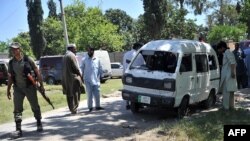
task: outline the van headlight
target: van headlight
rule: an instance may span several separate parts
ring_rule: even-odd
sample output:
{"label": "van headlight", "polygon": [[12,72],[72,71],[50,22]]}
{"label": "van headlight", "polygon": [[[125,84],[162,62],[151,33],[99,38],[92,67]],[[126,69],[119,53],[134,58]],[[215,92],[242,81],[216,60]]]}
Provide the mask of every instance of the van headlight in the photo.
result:
{"label": "van headlight", "polygon": [[175,80],[173,79],[164,79],[163,82],[163,89],[170,91],[175,91]]}
{"label": "van headlight", "polygon": [[126,83],[132,83],[132,77],[126,77],[125,80]]}
{"label": "van headlight", "polygon": [[163,87],[166,89],[171,89],[172,87],[172,83],[170,82],[164,82]]}

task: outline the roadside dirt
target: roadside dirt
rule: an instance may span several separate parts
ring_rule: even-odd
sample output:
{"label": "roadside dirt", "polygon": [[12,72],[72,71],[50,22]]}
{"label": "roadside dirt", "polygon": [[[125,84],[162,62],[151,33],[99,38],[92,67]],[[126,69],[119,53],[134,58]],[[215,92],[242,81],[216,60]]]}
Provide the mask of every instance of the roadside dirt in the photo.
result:
{"label": "roadside dirt", "polygon": [[[161,131],[161,129],[159,127],[153,128],[144,132],[138,133],[136,133],[131,136],[127,137],[119,138],[119,140],[134,141],[144,140],[157,141],[162,140],[175,141],[175,138],[169,138],[166,133]],[[243,89],[236,92],[235,93],[235,108],[240,108],[250,110],[250,90],[248,87],[247,89]],[[222,95],[217,95],[217,101],[214,107],[208,110],[201,109],[200,107],[195,107],[197,106],[192,107],[191,112],[190,110],[191,113],[192,114],[184,118],[192,118],[192,117],[202,113],[203,114],[207,113],[210,111],[216,111],[220,108],[222,107]],[[168,122],[170,125],[179,121],[174,117],[169,117],[171,116],[166,117],[162,116],[163,113],[159,114],[161,115],[157,115],[162,117],[162,120],[159,124]],[[167,120],[165,122],[165,118],[169,120]],[[144,115],[144,114],[145,113],[141,114]],[[185,140],[187,139],[182,139]]]}

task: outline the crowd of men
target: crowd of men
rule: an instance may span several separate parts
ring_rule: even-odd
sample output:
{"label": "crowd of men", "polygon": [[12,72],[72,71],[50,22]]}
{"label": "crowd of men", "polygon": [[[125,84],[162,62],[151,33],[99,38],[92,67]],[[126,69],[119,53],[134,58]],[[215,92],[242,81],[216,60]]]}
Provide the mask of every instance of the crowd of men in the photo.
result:
{"label": "crowd of men", "polygon": [[[82,85],[83,87],[83,81],[85,86],[87,95],[87,103],[89,112],[92,112],[93,108],[93,98],[95,103],[95,110],[105,110],[100,104],[100,78],[102,74],[102,67],[99,58],[94,56],[94,48],[90,46],[87,48],[88,52],[88,56],[82,59],[81,64],[78,63],[76,56],[77,48],[75,44],[69,44],[67,47],[67,51],[63,57],[62,78],[62,82],[63,92],[66,96],[68,107],[72,115],[77,114],[77,110],[79,105],[81,90]],[[41,120],[41,112],[37,97],[37,87],[31,83],[27,76],[31,75],[37,79],[42,91],[44,91],[42,78],[40,73],[32,58],[23,54],[20,43],[14,42],[9,46],[13,57],[9,62],[7,94],[8,99],[12,98],[10,91],[12,84],[13,86],[14,119],[16,124],[16,131],[12,133],[12,138],[17,138],[22,137],[22,131],[21,127],[24,97],[27,97],[32,109],[34,116],[37,121],[37,131],[39,132],[43,131],[43,128]],[[248,82],[247,68],[243,59],[247,58],[244,51],[240,48],[238,43],[235,44],[235,49],[232,53],[225,42],[222,41],[217,44],[216,48],[218,53],[221,70],[220,88],[223,95],[223,108],[228,109],[234,109],[234,92],[238,89],[245,88],[249,85]],[[126,52],[123,57],[123,62],[124,72],[135,56],[138,50],[142,47],[142,43],[135,43],[130,51]],[[126,109],[130,109],[130,103],[127,101]],[[204,42],[204,40],[200,38],[200,42]]]}

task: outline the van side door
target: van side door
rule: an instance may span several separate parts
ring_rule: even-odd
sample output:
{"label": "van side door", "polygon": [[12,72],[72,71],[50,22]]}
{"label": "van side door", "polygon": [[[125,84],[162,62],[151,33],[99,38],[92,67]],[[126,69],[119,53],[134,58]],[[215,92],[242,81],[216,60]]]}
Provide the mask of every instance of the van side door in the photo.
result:
{"label": "van side door", "polygon": [[197,97],[196,102],[198,102],[200,101],[209,94],[209,83],[210,79],[208,63],[208,59],[207,54],[203,53],[199,54],[195,54],[195,61],[196,69],[197,76],[195,82],[196,80],[196,89]]}
{"label": "van side door", "polygon": [[193,54],[189,53],[187,54],[183,54],[181,60],[178,76],[176,78],[176,93],[177,91],[176,99],[177,97],[176,104],[178,105],[182,99],[184,95],[189,94],[191,98],[190,99],[190,103],[192,103],[192,95],[196,94],[195,93],[195,78],[193,62],[192,55]]}

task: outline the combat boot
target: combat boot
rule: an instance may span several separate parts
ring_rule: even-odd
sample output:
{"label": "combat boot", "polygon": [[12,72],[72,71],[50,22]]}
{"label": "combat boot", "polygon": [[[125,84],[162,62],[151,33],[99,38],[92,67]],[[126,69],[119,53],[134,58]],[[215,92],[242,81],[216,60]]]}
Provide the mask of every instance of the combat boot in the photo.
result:
{"label": "combat boot", "polygon": [[37,132],[42,132],[43,131],[43,127],[41,121],[42,120],[37,120]]}
{"label": "combat boot", "polygon": [[21,123],[22,122],[16,122],[16,131],[15,131],[11,133],[11,137],[12,139],[16,139],[22,137]]}

